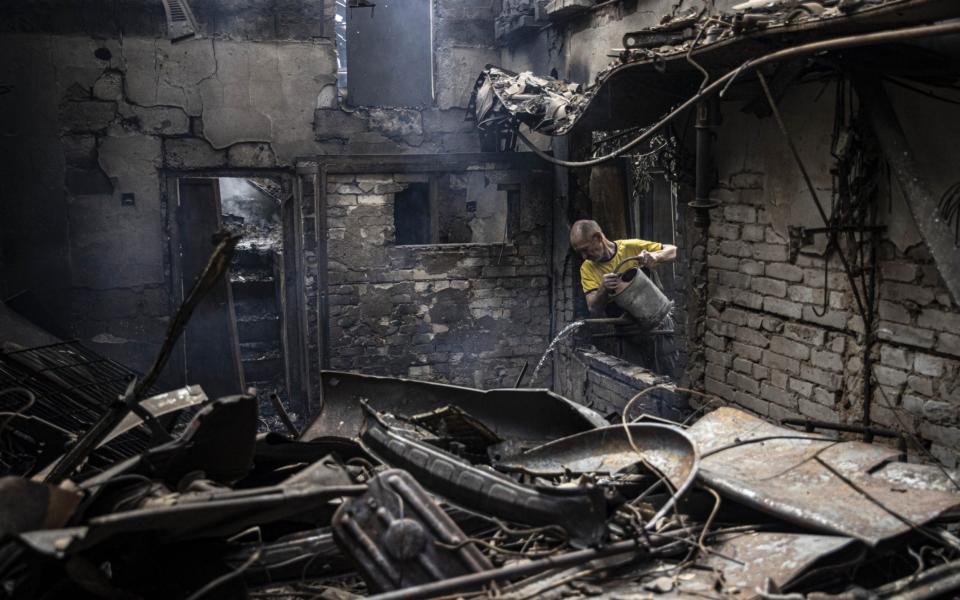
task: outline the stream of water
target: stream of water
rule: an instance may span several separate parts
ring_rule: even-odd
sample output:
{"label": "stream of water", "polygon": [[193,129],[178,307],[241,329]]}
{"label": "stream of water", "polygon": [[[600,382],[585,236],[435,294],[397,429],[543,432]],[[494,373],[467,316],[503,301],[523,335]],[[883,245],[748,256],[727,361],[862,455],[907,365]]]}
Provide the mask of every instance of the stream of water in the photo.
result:
{"label": "stream of water", "polygon": [[548,356],[552,353],[559,342],[565,337],[569,335],[584,325],[585,321],[581,320],[572,323],[563,328],[550,343],[536,366],[532,375],[529,385],[532,386],[536,381],[540,371],[545,363]]}

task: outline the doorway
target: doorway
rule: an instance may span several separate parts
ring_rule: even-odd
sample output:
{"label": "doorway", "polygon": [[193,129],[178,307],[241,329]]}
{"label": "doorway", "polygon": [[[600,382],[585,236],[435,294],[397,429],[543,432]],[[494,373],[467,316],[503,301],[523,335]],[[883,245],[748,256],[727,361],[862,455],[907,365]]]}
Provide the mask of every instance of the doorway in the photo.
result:
{"label": "doorway", "polygon": [[171,270],[177,304],[186,296],[212,252],[217,232],[224,230],[241,235],[227,275],[198,307],[185,332],[181,344],[179,375],[183,383],[200,385],[210,398],[240,393],[249,388],[255,388],[260,401],[261,429],[282,431],[283,427],[270,398],[275,394],[297,421],[301,416],[290,409],[286,345],[284,335],[284,243],[282,210],[283,198],[281,179],[267,177],[200,177],[184,176],[168,179],[168,186],[177,192],[170,211],[175,218],[171,228]]}

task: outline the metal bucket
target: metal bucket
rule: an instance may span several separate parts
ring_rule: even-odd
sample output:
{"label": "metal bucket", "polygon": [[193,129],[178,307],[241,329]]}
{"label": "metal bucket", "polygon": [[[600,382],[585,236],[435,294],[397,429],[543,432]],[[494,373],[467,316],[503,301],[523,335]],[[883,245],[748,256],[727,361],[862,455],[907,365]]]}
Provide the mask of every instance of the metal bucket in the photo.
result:
{"label": "metal bucket", "polygon": [[633,267],[619,274],[621,281],[626,284],[621,291],[611,296],[612,301],[634,319],[641,328],[648,330],[655,329],[670,314],[674,303],[666,297],[663,293],[643,272],[639,267]]}

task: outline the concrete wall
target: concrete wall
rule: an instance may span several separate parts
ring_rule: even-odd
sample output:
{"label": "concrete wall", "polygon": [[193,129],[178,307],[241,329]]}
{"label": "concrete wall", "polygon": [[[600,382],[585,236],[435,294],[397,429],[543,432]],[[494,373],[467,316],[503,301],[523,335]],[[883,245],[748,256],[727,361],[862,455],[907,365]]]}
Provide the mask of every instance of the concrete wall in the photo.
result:
{"label": "concrete wall", "polygon": [[[289,0],[259,3],[232,0],[192,2],[203,37],[172,43],[165,38],[165,21],[160,1],[92,2],[11,0],[0,7],[0,83],[14,85],[11,92],[0,96],[0,163],[3,169],[2,235],[8,293],[29,289],[69,336],[81,339],[99,351],[141,370],[150,364],[171,313],[167,254],[166,199],[161,196],[161,173],[166,170],[251,171],[276,172],[291,169],[297,156],[349,153],[445,153],[477,150],[473,126],[462,119],[474,76],[498,55],[492,45],[492,20],[497,8],[495,0],[435,1],[436,103],[419,109],[366,108],[353,110],[338,106],[335,47],[331,40],[334,1]],[[135,206],[120,205],[123,193],[135,193]]]}

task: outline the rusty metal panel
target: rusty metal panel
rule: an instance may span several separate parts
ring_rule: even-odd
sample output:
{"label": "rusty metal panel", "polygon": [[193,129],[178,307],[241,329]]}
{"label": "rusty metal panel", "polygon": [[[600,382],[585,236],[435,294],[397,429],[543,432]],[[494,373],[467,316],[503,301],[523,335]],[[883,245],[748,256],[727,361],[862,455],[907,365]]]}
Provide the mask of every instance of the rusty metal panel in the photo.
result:
{"label": "rusty metal panel", "polygon": [[[366,420],[360,403],[365,400],[373,410],[411,417],[449,406],[460,409],[502,439],[522,442],[527,449],[564,436],[606,425],[607,421],[596,412],[546,390],[538,389],[508,389],[482,390],[454,385],[336,371],[322,371],[324,407],[300,437],[304,442],[327,435],[357,438]],[[541,418],[548,413],[551,419]]]}
{"label": "rusty metal panel", "polygon": [[497,464],[498,468],[509,470],[522,470],[537,475],[556,475],[569,472],[574,474],[589,473],[611,475],[642,461],[650,464],[668,478],[674,489],[680,488],[691,474],[696,472],[699,458],[695,444],[681,430],[667,425],[645,423],[629,425],[635,449],[631,445],[624,427],[619,425],[601,428],[577,434],[551,442]]}
{"label": "rusty metal panel", "polygon": [[907,489],[901,484],[870,475],[871,471],[899,455],[897,450],[856,442],[841,442],[776,426],[736,409],[722,408],[706,416],[687,432],[700,445],[701,457],[700,479],[726,496],[746,505],[815,530],[851,536],[873,546],[884,540],[911,531],[910,523],[923,524],[960,505],[960,495],[925,489]]}

